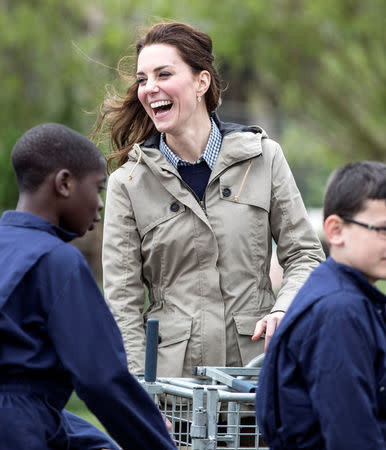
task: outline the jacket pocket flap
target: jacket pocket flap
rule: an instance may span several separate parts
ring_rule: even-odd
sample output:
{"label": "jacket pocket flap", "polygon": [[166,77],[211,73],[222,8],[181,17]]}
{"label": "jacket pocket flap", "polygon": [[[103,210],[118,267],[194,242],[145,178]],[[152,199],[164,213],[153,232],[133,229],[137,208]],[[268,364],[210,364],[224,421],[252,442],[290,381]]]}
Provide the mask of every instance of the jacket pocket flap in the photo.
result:
{"label": "jacket pocket flap", "polygon": [[[145,225],[141,226],[140,227],[141,223],[138,224],[138,229],[140,233],[141,237],[142,237],[151,230],[161,224],[179,215],[185,211],[186,207],[181,203],[176,201],[172,203],[170,207],[164,211],[159,208],[155,208],[155,211],[153,211],[153,217],[149,217],[147,218],[149,222]],[[158,211],[158,216],[156,214]]]}
{"label": "jacket pocket flap", "polygon": [[189,339],[191,334],[192,322],[192,318],[184,318],[176,317],[175,321],[172,320],[172,317],[168,317],[170,318],[163,323],[160,320],[160,326],[159,330],[160,340],[158,347],[164,347]]}
{"label": "jacket pocket flap", "polygon": [[238,313],[234,314],[234,319],[236,327],[238,334],[252,336],[254,332],[257,321],[263,317],[270,312],[271,308],[272,307],[259,311],[259,313],[253,312],[247,313],[249,312]]}
{"label": "jacket pocket flap", "polygon": [[269,180],[266,180],[266,174],[262,173],[256,174],[255,172],[251,171],[243,183],[244,176],[247,170],[248,162],[243,164],[234,166],[220,176],[219,189],[219,195],[221,199],[229,202],[243,204],[261,208],[268,212],[270,211],[271,192],[268,187],[271,185]]}

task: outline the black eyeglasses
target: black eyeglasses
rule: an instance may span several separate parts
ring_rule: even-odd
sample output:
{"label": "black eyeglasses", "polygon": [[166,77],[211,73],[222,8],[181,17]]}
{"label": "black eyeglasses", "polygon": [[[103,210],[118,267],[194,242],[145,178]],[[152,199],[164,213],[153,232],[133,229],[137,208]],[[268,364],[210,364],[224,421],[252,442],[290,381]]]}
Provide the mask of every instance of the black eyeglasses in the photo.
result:
{"label": "black eyeglasses", "polygon": [[372,225],[357,221],[353,219],[343,216],[341,216],[341,219],[346,222],[355,224],[361,226],[370,230],[373,230],[377,232],[379,236],[385,239],[386,239],[386,226],[378,226]]}

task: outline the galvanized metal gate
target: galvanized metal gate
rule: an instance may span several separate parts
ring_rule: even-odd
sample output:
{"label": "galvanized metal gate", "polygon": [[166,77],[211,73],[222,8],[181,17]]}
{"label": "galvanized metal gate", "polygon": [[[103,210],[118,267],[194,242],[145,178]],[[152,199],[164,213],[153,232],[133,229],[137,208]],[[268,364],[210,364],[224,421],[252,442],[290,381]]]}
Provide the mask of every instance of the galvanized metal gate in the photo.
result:
{"label": "galvanized metal gate", "polygon": [[172,428],[172,436],[178,449],[207,450],[225,449],[238,450],[251,448],[262,449],[258,428],[255,422],[254,411],[255,390],[264,356],[260,355],[244,367],[196,367],[194,372],[195,378],[156,378],[156,359],[158,332],[158,323],[149,325],[148,321],[147,336],[146,369],[144,379],[139,379],[141,384],[159,406],[163,416],[171,422]]}

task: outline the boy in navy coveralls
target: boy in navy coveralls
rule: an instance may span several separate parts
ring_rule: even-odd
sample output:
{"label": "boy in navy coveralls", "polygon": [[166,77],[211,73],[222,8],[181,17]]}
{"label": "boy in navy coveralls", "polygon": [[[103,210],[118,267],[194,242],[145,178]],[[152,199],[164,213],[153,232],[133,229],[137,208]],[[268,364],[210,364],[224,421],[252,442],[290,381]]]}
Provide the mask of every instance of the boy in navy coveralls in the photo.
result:
{"label": "boy in navy coveralls", "polygon": [[84,235],[99,219],[103,205],[100,195],[105,183],[105,161],[100,151],[86,138],[65,126],[57,124],[44,124],[27,131],[17,142],[12,152],[12,162],[17,178],[20,193],[16,211],[5,211],[0,222],[0,448],[10,450],[81,449],[94,450],[119,448],[115,442],[91,425],[63,409],[74,389],[119,445],[124,449],[171,449],[175,448],[156,405],[128,371],[121,335],[82,255],[74,246],[68,244],[74,237]]}
{"label": "boy in navy coveralls", "polygon": [[362,161],[350,164],[334,172],[328,183],[324,203],[324,232],[330,247],[330,257],[313,272],[294,300],[270,343],[259,380],[256,401],[257,420],[265,439],[271,449],[386,450],[386,297],[373,285],[378,279],[386,280],[386,163]]}

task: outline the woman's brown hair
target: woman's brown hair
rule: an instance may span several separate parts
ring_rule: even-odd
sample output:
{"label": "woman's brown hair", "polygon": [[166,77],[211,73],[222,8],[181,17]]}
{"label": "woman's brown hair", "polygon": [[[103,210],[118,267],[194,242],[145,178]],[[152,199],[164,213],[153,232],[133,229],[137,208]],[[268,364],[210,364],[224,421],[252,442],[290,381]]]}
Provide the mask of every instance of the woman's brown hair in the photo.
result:
{"label": "woman's brown hair", "polygon": [[[115,159],[119,167],[127,161],[129,152],[135,143],[142,142],[156,131],[153,123],[145,111],[137,97],[137,82],[135,81],[129,85],[124,98],[114,95],[108,95],[101,106],[101,112],[92,136],[96,135],[109,123],[108,129],[112,146],[112,152],[107,156],[108,168],[112,169],[112,164]],[[221,93],[221,80],[218,72],[214,65],[214,57],[212,53],[212,40],[207,34],[185,24],[173,22],[174,23],[160,23],[151,27],[144,37],[139,40],[136,45],[136,64],[139,55],[144,47],[154,44],[163,44],[170,45],[176,48],[184,62],[189,65],[194,73],[198,73],[204,70],[209,71],[211,78],[210,86],[205,95],[205,101],[208,113],[213,112],[219,104]]]}

